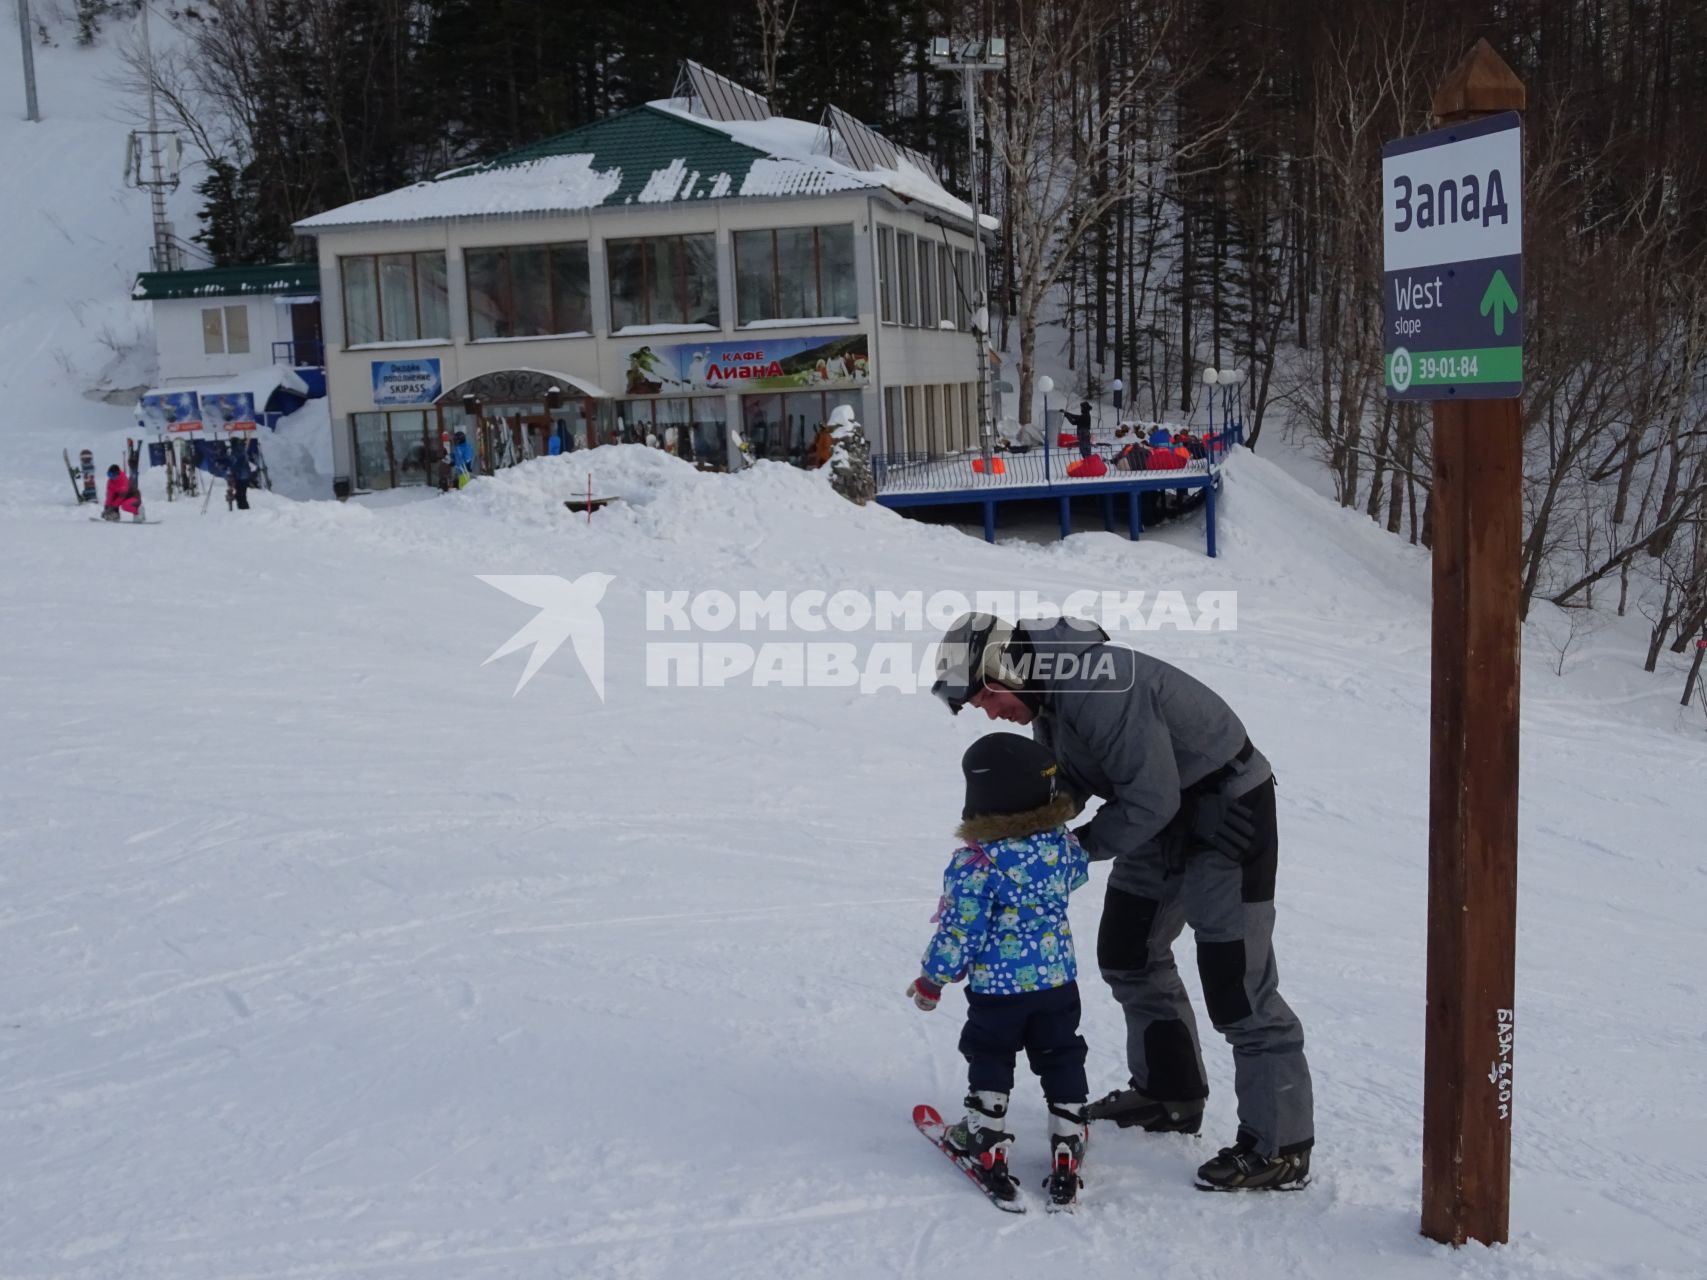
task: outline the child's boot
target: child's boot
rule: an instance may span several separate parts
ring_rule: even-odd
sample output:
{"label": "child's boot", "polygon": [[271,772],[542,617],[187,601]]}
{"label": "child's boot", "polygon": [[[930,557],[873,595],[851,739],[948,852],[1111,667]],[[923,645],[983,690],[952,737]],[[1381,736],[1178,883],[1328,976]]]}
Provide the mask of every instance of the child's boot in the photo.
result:
{"label": "child's boot", "polygon": [[973,1091],[965,1097],[966,1116],[946,1131],[944,1141],[952,1148],[978,1166],[980,1178],[991,1193],[1001,1199],[1013,1199],[1019,1194],[1008,1171],[1007,1154],[1014,1136],[1006,1130],[1008,1093],[992,1091]]}
{"label": "child's boot", "polygon": [[1082,1182],[1078,1171],[1083,1158],[1088,1134],[1084,1103],[1059,1104],[1052,1102],[1048,1104],[1049,1118],[1051,1172],[1045,1183],[1054,1206],[1069,1206],[1074,1203]]}

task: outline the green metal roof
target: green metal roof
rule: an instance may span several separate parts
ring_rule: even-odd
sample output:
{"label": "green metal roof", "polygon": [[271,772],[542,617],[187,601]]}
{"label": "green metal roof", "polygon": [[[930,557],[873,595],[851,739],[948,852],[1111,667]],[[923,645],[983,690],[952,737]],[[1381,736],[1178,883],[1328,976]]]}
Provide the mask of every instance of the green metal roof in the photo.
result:
{"label": "green metal roof", "polygon": [[864,172],[821,151],[821,126],[777,116],[763,121],[711,122],[689,116],[670,99],[634,108],[482,162],[466,165],[420,182],[319,213],[294,223],[299,233],[311,235],[342,228],[552,214],[599,209],[675,205],[710,200],[821,196],[882,188],[963,217],[970,212],[926,173]]}
{"label": "green metal roof", "polygon": [[190,299],[229,296],[288,294],[320,294],[319,267],[314,263],[284,263],[255,266],[223,267],[189,271],[140,273],[131,296],[139,300]]}
{"label": "green metal roof", "polygon": [[602,203],[606,207],[634,202],[645,190],[656,172],[681,162],[686,171],[696,171],[709,180],[689,195],[707,196],[712,176],[726,174],[732,190],[739,190],[754,161],[767,158],[766,153],[733,141],[727,135],[684,118],[643,105],[515,150],[476,166],[455,171],[456,176],[510,167],[553,156],[591,155],[591,168],[600,171],[620,169],[623,181]]}

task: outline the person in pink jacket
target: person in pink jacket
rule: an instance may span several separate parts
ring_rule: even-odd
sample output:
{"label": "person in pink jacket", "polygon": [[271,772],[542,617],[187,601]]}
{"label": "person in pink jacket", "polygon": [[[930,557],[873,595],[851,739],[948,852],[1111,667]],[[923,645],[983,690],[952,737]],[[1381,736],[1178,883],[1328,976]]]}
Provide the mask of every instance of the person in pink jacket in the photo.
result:
{"label": "person in pink jacket", "polygon": [[109,467],[103,518],[117,521],[120,511],[130,513],[134,518],[141,519],[141,496],[132,486],[121,468],[116,464]]}

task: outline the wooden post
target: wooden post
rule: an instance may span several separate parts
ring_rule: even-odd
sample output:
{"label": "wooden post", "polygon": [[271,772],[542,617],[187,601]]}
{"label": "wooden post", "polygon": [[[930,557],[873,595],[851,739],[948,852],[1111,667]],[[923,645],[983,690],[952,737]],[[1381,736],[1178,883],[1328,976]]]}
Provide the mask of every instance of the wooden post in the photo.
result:
{"label": "wooden post", "polygon": [[[1508,1240],[1514,1003],[1519,734],[1522,413],[1518,399],[1434,401],[1434,508],[1429,891],[1421,1233],[1456,1246],[1472,1238],[1490,1244]],[[1441,125],[1525,107],[1525,87],[1486,42],[1480,40],[1433,97],[1433,114]]]}

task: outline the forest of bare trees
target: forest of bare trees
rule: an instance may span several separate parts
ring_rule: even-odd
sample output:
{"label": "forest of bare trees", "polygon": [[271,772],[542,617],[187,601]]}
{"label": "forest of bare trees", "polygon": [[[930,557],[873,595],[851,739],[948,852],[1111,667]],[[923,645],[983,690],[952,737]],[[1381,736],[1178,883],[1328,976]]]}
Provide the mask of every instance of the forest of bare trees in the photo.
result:
{"label": "forest of bare trees", "polygon": [[[1379,157],[1382,142],[1427,128],[1432,89],[1480,36],[1526,81],[1526,528],[1523,605],[1608,606],[1649,620],[1649,667],[1707,630],[1707,441],[1702,374],[1707,335],[1707,177],[1695,124],[1707,103],[1707,6],[1695,0],[876,0],[769,0],[676,6],[667,22],[639,7],[573,0],[197,0],[169,11],[189,41],[156,68],[169,105],[205,155],[203,243],[217,261],[259,260],[306,251],[290,239],[290,221],[670,92],[679,60],[689,56],[770,91],[776,110],[812,120],[831,101],[939,159],[951,187],[975,181],[1004,226],[992,260],[994,310],[1026,415],[1038,364],[1067,365],[1086,395],[1120,377],[1137,412],[1156,415],[1190,406],[1203,365],[1241,365],[1250,375],[1252,444],[1277,431],[1320,456],[1340,502],[1411,542],[1430,542],[1430,415],[1418,405],[1388,403],[1382,389]],[[1007,36],[1008,70],[980,82],[980,173],[967,174],[959,84],[927,65],[924,41],[947,31]],[[80,0],[94,11],[124,9],[124,0]]]}
{"label": "forest of bare trees", "polygon": [[1005,231],[999,268],[1025,379],[1034,343],[1058,345],[1088,393],[1119,376],[1147,412],[1189,406],[1201,365],[1241,364],[1250,370],[1255,403],[1251,437],[1277,428],[1320,456],[1341,502],[1412,542],[1430,542],[1431,419],[1424,406],[1388,402],[1382,384],[1381,144],[1428,127],[1431,93],[1479,36],[1491,42],[1526,83],[1526,520],[1521,601],[1577,610],[1600,604],[1647,619],[1649,671],[1666,648],[1682,653],[1707,627],[1707,175],[1693,125],[1707,96],[1707,7],[1676,0],[1521,0],[1473,5],[1440,0],[1323,0],[1304,9],[1281,0],[1083,2],[979,5],[978,19],[1016,32],[1017,55],[985,103],[996,155],[1008,163],[988,176]]}

